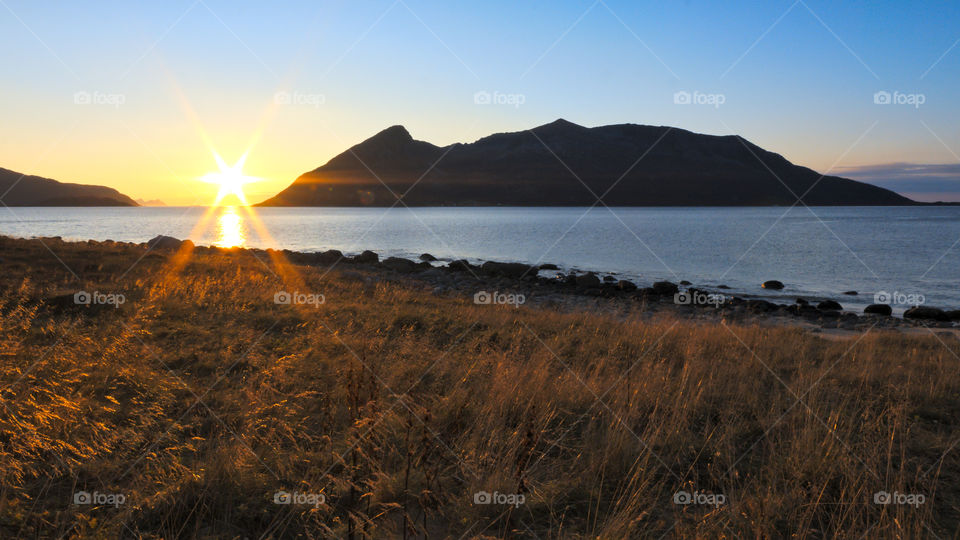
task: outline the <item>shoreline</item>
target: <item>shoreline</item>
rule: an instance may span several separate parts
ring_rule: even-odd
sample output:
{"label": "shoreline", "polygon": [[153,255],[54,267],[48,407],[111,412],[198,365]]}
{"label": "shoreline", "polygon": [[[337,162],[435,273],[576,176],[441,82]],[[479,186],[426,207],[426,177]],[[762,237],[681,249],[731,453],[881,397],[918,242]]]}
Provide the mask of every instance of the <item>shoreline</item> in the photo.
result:
{"label": "shoreline", "polygon": [[960,311],[925,307],[917,318],[854,311],[831,299],[811,296],[796,299],[794,303],[778,303],[763,297],[722,287],[702,286],[686,281],[635,282],[618,278],[612,273],[565,270],[554,264],[529,265],[524,263],[491,261],[475,264],[466,260],[444,261],[424,252],[417,261],[396,256],[383,258],[369,249],[351,256],[335,249],[314,252],[238,247],[195,246],[191,241],[161,235],[143,243],[106,240],[66,241],[59,237],[41,237],[25,239],[104,247],[136,247],[159,253],[178,250],[186,246],[193,250],[227,253],[245,252],[266,262],[272,254],[281,253],[290,263],[335,271],[347,277],[370,282],[377,280],[401,281],[420,286],[434,296],[474,297],[475,303],[502,303],[519,307],[523,305],[569,312],[584,311],[610,315],[620,318],[669,314],[685,319],[713,322],[729,321],[766,326],[800,327],[829,335],[850,335],[871,329],[893,329],[908,332],[917,330],[934,329],[960,333]]}
{"label": "shoreline", "polygon": [[[464,523],[500,523],[502,506],[476,503],[479,492],[524,495],[512,514],[549,538],[557,533],[552,515],[565,512],[564,531],[592,531],[591,537],[722,536],[727,529],[761,537],[783,537],[816,521],[820,530],[868,532],[890,509],[874,502],[876,492],[925,494],[928,511],[900,513],[895,531],[956,530],[951,478],[960,466],[954,449],[959,375],[956,331],[889,317],[831,318],[825,328],[812,312],[756,311],[766,304],[744,300],[725,307],[677,305],[672,295],[626,291],[601,277],[557,278],[522,276],[524,265],[493,263],[435,268],[429,262],[358,255],[202,247],[170,238],[154,238],[153,244],[0,238],[0,325],[5,329],[2,377],[7,407],[0,416],[8,437],[9,513],[0,528],[9,537],[44,537],[82,525],[81,537],[171,536],[164,523],[184,523],[217,537],[270,533],[280,515],[292,536],[346,537],[354,515],[369,537],[397,537],[410,511],[431,537],[462,536]],[[676,503],[680,492],[723,494],[725,506],[702,510],[728,522],[704,528],[702,511]],[[763,504],[804,511],[767,523],[750,514]],[[315,497],[313,508],[275,505],[292,491]],[[123,495],[118,506],[77,504],[87,494]],[[224,525],[223,508],[244,508],[241,521]],[[943,470],[914,481],[898,470]],[[890,470],[890,448],[902,448],[902,466]],[[608,496],[585,497],[582,488],[593,483]],[[878,472],[875,485],[863,487],[864,468]],[[484,525],[477,534],[503,536],[495,526]],[[408,494],[430,491],[444,496],[425,500]],[[356,485],[368,485],[370,496],[357,497]],[[685,479],[669,472],[704,471]],[[630,500],[626,513],[613,498]]]}

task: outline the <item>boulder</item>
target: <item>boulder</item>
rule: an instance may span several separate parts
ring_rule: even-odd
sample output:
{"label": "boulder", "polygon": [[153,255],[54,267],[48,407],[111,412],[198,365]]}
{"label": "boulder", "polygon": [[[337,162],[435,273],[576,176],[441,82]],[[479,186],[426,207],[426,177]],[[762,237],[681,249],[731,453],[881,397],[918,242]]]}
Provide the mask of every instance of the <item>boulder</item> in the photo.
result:
{"label": "boulder", "polygon": [[482,263],[481,271],[488,274],[517,278],[527,275],[535,276],[539,268],[521,263],[505,263],[490,261]]}
{"label": "boulder", "polygon": [[850,291],[845,291],[841,294],[846,295],[854,296],[858,295],[858,292],[856,291],[852,291],[852,290]]}
{"label": "boulder", "polygon": [[661,281],[655,282],[652,286],[653,290],[660,296],[670,296],[675,294],[679,291],[679,287],[675,284],[671,282],[667,281]]}
{"label": "boulder", "polygon": [[797,298],[795,302],[796,304],[801,305],[808,305],[809,303],[808,301],[802,298]]}
{"label": "boulder", "polygon": [[838,302],[831,300],[825,300],[818,303],[817,308],[822,311],[838,311],[842,310],[842,306]]}
{"label": "boulder", "polygon": [[631,291],[636,289],[637,287],[633,282],[626,280],[620,280],[617,284],[618,288],[623,291]]}
{"label": "boulder", "polygon": [[450,262],[447,266],[451,271],[460,272],[474,271],[478,268],[464,259],[454,261]]}
{"label": "boulder", "polygon": [[804,315],[810,315],[819,314],[820,312],[816,307],[808,304],[793,304],[784,308],[787,312],[797,316]]}
{"label": "boulder", "polygon": [[379,255],[374,252],[369,250],[365,250],[360,254],[352,258],[353,263],[366,264],[377,264],[379,260]]}
{"label": "boulder", "polygon": [[938,308],[922,306],[914,306],[904,312],[904,319],[916,319],[942,321],[949,321],[950,319],[946,312]]}
{"label": "boulder", "polygon": [[427,253],[422,253],[419,257],[420,260],[430,262],[437,261],[437,258],[431,254]]}
{"label": "boulder", "polygon": [[716,287],[719,289],[726,290],[730,289],[730,287],[724,284],[721,284]]}
{"label": "boulder", "polygon": [[394,257],[389,257],[382,262],[383,267],[402,273],[410,273],[417,270],[417,264],[407,259]]}
{"label": "boulder", "polygon": [[874,314],[888,316],[892,315],[892,309],[890,305],[886,304],[872,304],[864,308],[864,314]]}
{"label": "boulder", "polygon": [[152,249],[178,249],[186,242],[190,242],[190,247],[194,244],[188,240],[183,241],[173,237],[163,235],[159,235],[147,241],[147,246]]}
{"label": "boulder", "polygon": [[692,284],[691,282],[686,280],[682,280],[681,282],[680,280],[680,285],[687,286],[691,285]]}
{"label": "boulder", "polygon": [[601,283],[599,278],[593,273],[588,273],[586,274],[580,275],[575,278],[577,286],[583,288],[599,288]]}
{"label": "boulder", "polygon": [[547,264],[541,264],[539,267],[540,270],[559,270],[559,267],[555,264],[549,263],[545,263]]}
{"label": "boulder", "polygon": [[762,288],[774,290],[781,290],[784,288],[784,284],[777,280],[769,280],[762,283]]}
{"label": "boulder", "polygon": [[655,299],[659,296],[655,290],[651,287],[647,287],[645,288],[637,289],[636,296],[639,299]]}
{"label": "boulder", "polygon": [[[745,307],[749,310],[755,312],[768,312],[776,310],[778,306],[771,302],[763,300],[756,299],[752,299],[744,302]],[[790,307],[796,307],[795,305]]]}
{"label": "boulder", "polygon": [[321,264],[328,265],[333,264],[339,261],[344,257],[341,251],[332,249],[320,253],[316,253],[314,257],[315,262]]}
{"label": "boulder", "polygon": [[951,321],[960,320],[960,310],[949,310],[945,312],[947,316]]}
{"label": "boulder", "polygon": [[607,283],[612,283],[617,281],[617,280],[614,276],[608,275],[603,277],[603,281]]}

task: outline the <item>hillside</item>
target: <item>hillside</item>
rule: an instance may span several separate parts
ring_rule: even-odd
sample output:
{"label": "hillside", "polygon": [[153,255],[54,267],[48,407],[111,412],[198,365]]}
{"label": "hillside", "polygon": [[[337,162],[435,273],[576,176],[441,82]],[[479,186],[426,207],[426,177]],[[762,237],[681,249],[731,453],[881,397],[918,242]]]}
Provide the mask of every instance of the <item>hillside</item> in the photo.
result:
{"label": "hillside", "polygon": [[299,177],[291,186],[259,205],[268,206],[390,206],[401,193],[406,205],[502,205],[561,206],[593,205],[598,195],[610,206],[738,206],[793,205],[800,196],[807,205],[900,205],[914,202],[889,190],[843,178],[821,175],[813,170],[796,165],[737,136],[716,136],[699,134],[676,128],[625,124],[586,128],[561,119],[526,131],[490,135],[471,143],[441,147],[414,139],[403,126],[392,126],[338,155],[324,165]]}
{"label": "hillside", "polygon": [[42,177],[27,175],[6,169],[0,168],[0,201],[7,206],[139,206],[134,200],[112,188],[104,186],[66,183]]}

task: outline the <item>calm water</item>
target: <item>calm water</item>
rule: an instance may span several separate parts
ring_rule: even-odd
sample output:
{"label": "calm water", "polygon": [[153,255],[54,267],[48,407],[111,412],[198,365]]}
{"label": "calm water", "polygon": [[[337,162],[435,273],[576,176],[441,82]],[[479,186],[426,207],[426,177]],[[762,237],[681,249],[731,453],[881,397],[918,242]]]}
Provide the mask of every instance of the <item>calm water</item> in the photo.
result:
{"label": "calm water", "polygon": [[[791,208],[556,208],[311,208],[217,209],[168,207],[164,208],[0,208],[0,234],[143,242],[158,234],[192,239],[199,244],[240,245],[309,251],[335,248],[351,254],[369,248],[381,254],[414,258],[426,251],[440,258],[555,263],[562,267],[611,273],[646,284],[659,279],[688,280],[699,286],[727,285],[737,292],[768,297],[775,294],[758,288],[763,280],[779,279],[788,286],[780,295],[792,298],[798,295],[833,297],[852,307],[871,303],[876,292],[923,295],[927,305],[960,309],[960,224],[960,207],[845,207]],[[860,291],[859,297],[839,296],[845,290]]]}

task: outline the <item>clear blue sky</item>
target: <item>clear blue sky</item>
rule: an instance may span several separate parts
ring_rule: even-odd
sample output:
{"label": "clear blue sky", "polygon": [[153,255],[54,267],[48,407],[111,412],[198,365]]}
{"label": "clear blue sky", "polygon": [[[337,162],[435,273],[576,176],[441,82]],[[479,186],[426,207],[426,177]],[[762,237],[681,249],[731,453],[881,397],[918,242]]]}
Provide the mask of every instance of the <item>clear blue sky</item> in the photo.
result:
{"label": "clear blue sky", "polygon": [[[403,123],[415,137],[439,144],[471,141],[492,132],[521,130],[562,117],[587,126],[626,122],[674,126],[711,134],[736,133],[801,165],[877,183],[925,200],[960,198],[960,4],[953,2],[712,2],[544,1],[428,2],[419,0],[318,2],[245,2],[174,0],[159,2],[51,2],[0,0],[0,42],[2,69],[0,167],[71,181],[108,184],[136,197],[189,203],[215,189],[194,180],[214,169],[211,146],[231,163],[252,145],[245,172],[266,180],[247,189],[252,199],[262,199],[351,145],[390,125]],[[676,92],[689,92],[694,100],[722,100],[720,106],[673,103]],[[888,91],[892,99],[922,104],[875,104],[875,92]],[[475,104],[477,91],[510,103]],[[91,105],[75,93],[89,92]]]}

